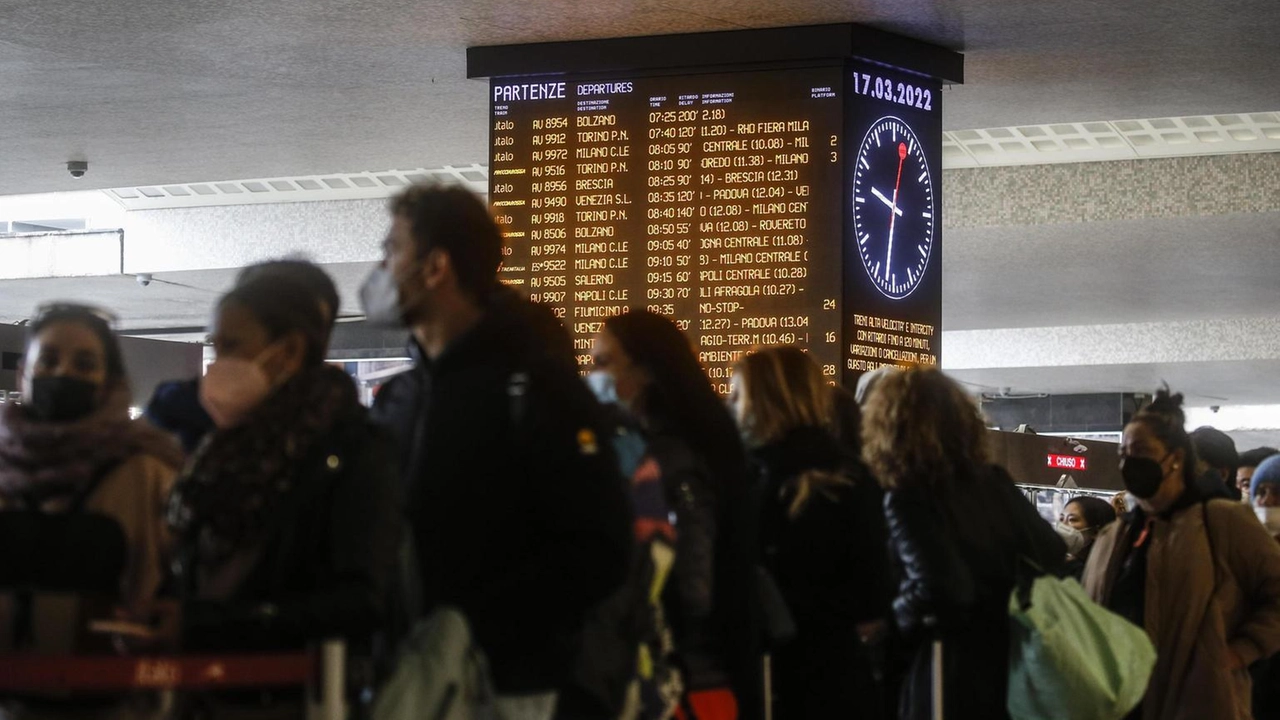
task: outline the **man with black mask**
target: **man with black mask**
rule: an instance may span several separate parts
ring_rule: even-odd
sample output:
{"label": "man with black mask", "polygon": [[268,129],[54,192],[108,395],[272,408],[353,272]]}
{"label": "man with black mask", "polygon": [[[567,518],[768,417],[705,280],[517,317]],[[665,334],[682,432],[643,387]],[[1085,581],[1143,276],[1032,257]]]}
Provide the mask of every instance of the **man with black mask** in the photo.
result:
{"label": "man with black mask", "polygon": [[502,719],[541,720],[553,715],[556,689],[565,679],[575,651],[574,638],[590,608],[623,583],[632,542],[628,490],[603,429],[600,407],[577,375],[568,336],[548,309],[527,302],[497,282],[503,238],[482,203],[462,187],[414,186],[391,201],[392,227],[383,245],[384,259],[360,291],[369,323],[410,328],[414,369],[393,379],[378,392],[374,413],[399,436],[403,451],[407,520],[411,525],[422,591],[421,614],[446,605],[461,609],[490,662]]}

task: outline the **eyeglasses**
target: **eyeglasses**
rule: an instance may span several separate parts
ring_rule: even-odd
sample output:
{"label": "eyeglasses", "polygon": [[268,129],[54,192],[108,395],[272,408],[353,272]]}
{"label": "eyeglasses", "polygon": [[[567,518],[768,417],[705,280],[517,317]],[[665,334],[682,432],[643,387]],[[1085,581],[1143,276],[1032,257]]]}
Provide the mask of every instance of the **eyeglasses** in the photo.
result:
{"label": "eyeglasses", "polygon": [[86,304],[69,302],[51,302],[38,306],[35,314],[31,319],[29,324],[36,325],[55,317],[90,317],[98,320],[106,324],[108,328],[114,329],[118,323],[119,317],[107,309]]}

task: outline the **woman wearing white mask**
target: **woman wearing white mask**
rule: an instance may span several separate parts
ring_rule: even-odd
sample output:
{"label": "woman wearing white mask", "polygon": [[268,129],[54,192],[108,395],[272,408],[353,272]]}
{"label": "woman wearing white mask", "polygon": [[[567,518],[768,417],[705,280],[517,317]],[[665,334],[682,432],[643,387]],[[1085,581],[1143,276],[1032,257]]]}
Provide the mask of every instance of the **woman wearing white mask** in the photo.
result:
{"label": "woman wearing white mask", "polygon": [[1251,477],[1248,493],[1259,519],[1273,536],[1280,539],[1280,454],[1264,460],[1254,471]]}
{"label": "woman wearing white mask", "polygon": [[[1082,575],[1099,532],[1116,520],[1117,514],[1111,504],[1099,498],[1087,496],[1080,496],[1069,501],[1064,508],[1058,524],[1059,533],[1067,540],[1069,556],[1066,570],[1068,574],[1079,579]],[[1080,539],[1075,544],[1064,534],[1064,530],[1070,531]]]}
{"label": "woman wearing white mask", "polygon": [[[322,638],[341,637],[357,648],[368,641],[382,619],[398,536],[394,457],[388,439],[369,422],[349,376],[324,362],[328,325],[309,289],[281,277],[258,277],[244,281],[219,302],[211,338],[217,355],[201,385],[201,400],[218,426],[176,485],[168,515],[178,540],[178,577],[183,596],[183,645],[187,651],[247,651],[295,649]],[[264,701],[282,716],[298,713],[301,694],[270,697],[255,692],[251,697],[223,696],[214,701],[214,718],[261,712]]]}

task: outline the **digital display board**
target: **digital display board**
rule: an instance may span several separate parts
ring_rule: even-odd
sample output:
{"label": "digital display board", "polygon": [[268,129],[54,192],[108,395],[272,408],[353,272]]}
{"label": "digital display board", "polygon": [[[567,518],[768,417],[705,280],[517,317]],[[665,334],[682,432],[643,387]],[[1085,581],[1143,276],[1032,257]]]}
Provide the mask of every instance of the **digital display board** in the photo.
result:
{"label": "digital display board", "polygon": [[1087,471],[1088,467],[1087,459],[1085,457],[1054,454],[1049,454],[1047,457],[1047,467],[1059,469]]}
{"label": "digital display board", "polygon": [[844,116],[841,68],[810,69],[607,79],[529,78],[492,81],[491,203],[508,242],[501,278],[554,308],[573,335],[581,363],[589,362],[590,343],[605,318],[641,306],[674,318],[697,344],[702,362],[722,392],[727,392],[731,366],[752,347],[795,343],[808,349],[833,380],[838,377],[844,180],[841,154]]}
{"label": "digital display board", "polygon": [[941,83],[873,64],[850,62],[846,79],[848,91],[845,136],[848,141],[845,169],[845,236],[842,339],[845,383],[853,383],[860,374],[887,365],[938,365],[941,351]]}
{"label": "digital display board", "polygon": [[501,279],[554,309],[573,336],[580,364],[590,364],[591,343],[606,318],[640,306],[668,316],[687,332],[718,391],[727,392],[732,365],[753,348],[792,343],[808,350],[830,381],[852,384],[858,375],[885,365],[938,365],[941,348],[941,82],[872,62],[851,59],[767,69],[578,73],[495,77],[490,80],[490,202],[506,239]]}

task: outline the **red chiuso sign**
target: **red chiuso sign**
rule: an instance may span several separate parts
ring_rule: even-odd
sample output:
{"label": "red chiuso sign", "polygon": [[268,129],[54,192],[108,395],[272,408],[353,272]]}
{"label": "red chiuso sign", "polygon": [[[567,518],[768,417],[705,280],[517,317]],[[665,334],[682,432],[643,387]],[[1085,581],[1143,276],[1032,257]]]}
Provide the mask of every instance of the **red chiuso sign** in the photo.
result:
{"label": "red chiuso sign", "polygon": [[1087,461],[1084,457],[1065,455],[1049,454],[1047,457],[1047,465],[1049,468],[1082,471],[1087,471]]}

